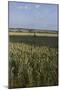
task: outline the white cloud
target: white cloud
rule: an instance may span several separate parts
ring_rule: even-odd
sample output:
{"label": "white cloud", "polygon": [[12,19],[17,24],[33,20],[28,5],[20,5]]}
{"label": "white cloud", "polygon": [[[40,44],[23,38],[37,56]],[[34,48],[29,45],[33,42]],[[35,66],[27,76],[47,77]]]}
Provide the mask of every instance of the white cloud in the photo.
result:
{"label": "white cloud", "polygon": [[24,5],[26,6],[19,6],[18,9],[28,9],[28,6]]}
{"label": "white cloud", "polygon": [[35,8],[39,8],[41,6],[39,5],[35,5]]}
{"label": "white cloud", "polygon": [[25,6],[25,9],[28,9],[28,6]]}
{"label": "white cloud", "polygon": [[24,6],[19,6],[18,9],[22,9],[23,7]]}

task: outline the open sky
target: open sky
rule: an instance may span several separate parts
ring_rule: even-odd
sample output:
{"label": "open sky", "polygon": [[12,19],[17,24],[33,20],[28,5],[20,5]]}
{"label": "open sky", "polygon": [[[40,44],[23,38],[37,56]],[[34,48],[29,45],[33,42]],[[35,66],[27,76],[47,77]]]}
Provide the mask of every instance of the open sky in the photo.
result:
{"label": "open sky", "polygon": [[57,24],[58,13],[58,9],[57,4],[48,4],[34,3],[21,2],[9,1],[8,8],[9,6],[9,12],[8,10],[9,14],[9,28],[23,28],[38,29],[44,29],[47,30],[45,29],[50,30],[57,30],[58,25]]}

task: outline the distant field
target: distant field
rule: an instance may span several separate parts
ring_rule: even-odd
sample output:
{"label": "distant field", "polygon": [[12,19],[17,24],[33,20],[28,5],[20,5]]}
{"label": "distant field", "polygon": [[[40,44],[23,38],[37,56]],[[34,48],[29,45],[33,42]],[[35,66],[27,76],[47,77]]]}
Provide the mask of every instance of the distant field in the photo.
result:
{"label": "distant field", "polygon": [[[57,37],[58,35],[55,31],[54,33],[52,32],[48,33],[50,32],[43,32],[37,33],[36,31],[35,35],[38,36],[44,36],[53,37]],[[21,35],[19,36],[24,35],[29,35],[33,36],[34,34],[34,32],[9,32],[9,35]]]}
{"label": "distant field", "polygon": [[47,32],[41,33],[30,33],[14,32],[9,32],[9,88],[22,87],[28,87],[43,86],[47,86],[58,85],[58,34],[56,33],[45,33]]}

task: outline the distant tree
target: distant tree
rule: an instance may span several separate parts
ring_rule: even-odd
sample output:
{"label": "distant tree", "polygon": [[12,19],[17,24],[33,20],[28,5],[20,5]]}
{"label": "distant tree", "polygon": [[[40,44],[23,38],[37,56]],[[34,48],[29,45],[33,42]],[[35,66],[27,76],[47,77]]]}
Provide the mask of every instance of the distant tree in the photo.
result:
{"label": "distant tree", "polygon": [[29,32],[33,32],[32,28],[31,30],[30,28]]}

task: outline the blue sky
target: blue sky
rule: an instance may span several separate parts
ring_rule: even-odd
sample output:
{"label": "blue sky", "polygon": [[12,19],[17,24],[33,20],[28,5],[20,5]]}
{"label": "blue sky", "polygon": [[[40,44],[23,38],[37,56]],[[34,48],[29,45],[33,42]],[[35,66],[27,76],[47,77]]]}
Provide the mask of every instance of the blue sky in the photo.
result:
{"label": "blue sky", "polygon": [[50,30],[57,30],[57,19],[58,15],[57,10],[58,12],[57,8],[58,10],[57,5],[57,4],[52,5],[54,4],[46,4],[34,3],[20,2],[9,1],[9,5],[8,3],[9,7],[8,5],[9,9],[9,28],[28,28],[32,29],[30,28],[35,29],[43,29],[47,30],[45,29]]}

